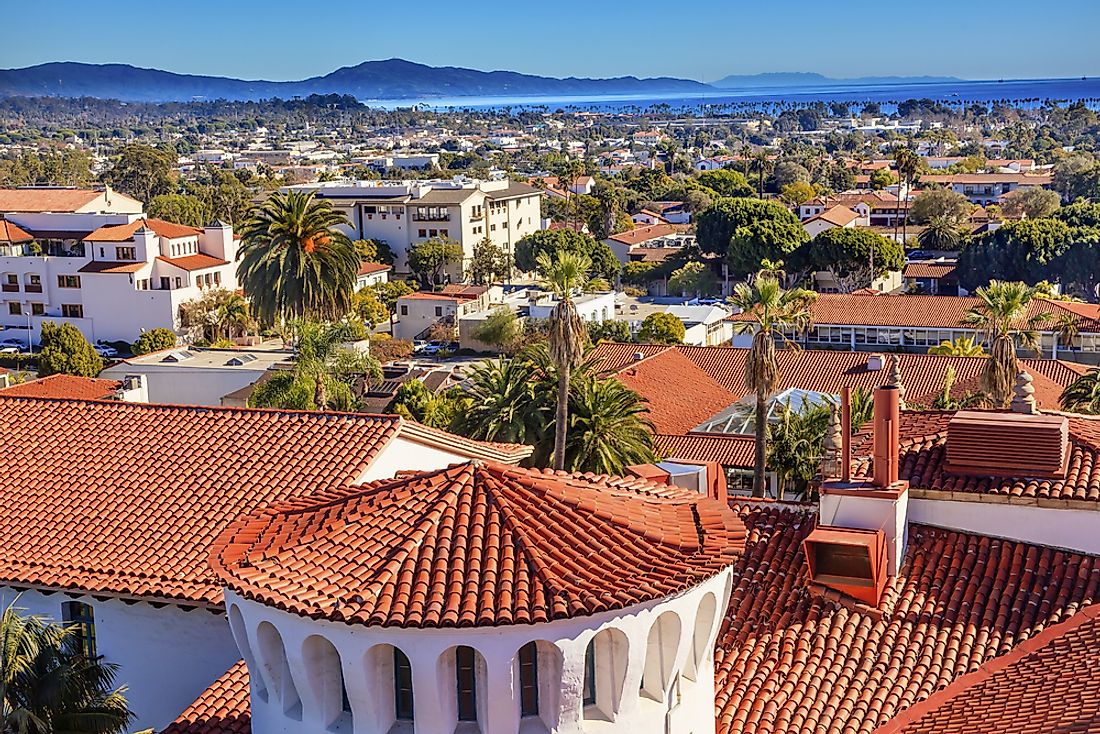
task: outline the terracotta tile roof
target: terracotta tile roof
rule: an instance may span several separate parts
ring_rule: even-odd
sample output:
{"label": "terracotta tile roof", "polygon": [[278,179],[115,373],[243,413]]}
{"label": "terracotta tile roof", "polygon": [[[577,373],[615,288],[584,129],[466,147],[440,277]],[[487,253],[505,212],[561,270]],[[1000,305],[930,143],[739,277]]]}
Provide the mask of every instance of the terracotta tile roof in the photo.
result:
{"label": "terracotta tile roof", "polygon": [[392,270],[392,266],[384,264],[364,261],[360,265],[358,272],[360,276],[389,271]]}
{"label": "terracotta tile roof", "polygon": [[99,242],[124,242],[132,240],[135,233],[144,227],[150,229],[160,237],[172,239],[202,235],[203,230],[158,219],[149,218],[147,219],[139,219],[127,224],[103,226],[84,237],[84,241]]}
{"label": "terracotta tile roof", "polygon": [[228,261],[203,253],[196,254],[174,258],[170,258],[158,256],[156,259],[187,271],[195,271],[229,264]]}
{"label": "terracotta tile roof", "polygon": [[32,241],[34,237],[14,223],[0,219],[0,242],[20,243],[25,242]]}
{"label": "terracotta tile roof", "polygon": [[400,296],[398,300],[438,300],[452,302],[464,302],[475,298],[471,296],[450,295],[441,293],[425,292],[416,292]]}
{"label": "terracotta tile roof", "polygon": [[658,434],[683,434],[734,403],[738,398],[676,349],[667,349],[640,361],[630,364],[615,375],[619,381],[642,396],[648,402],[649,416]]}
{"label": "terracotta tile roof", "polygon": [[[258,506],[344,486],[357,480],[391,439],[401,435],[421,445],[444,445],[445,433],[437,432],[435,444],[396,416],[16,398],[0,393],[0,435],[16,436],[0,457],[0,584],[82,589],[88,592],[220,604],[222,587],[207,563],[211,543],[231,521]],[[504,455],[502,449],[454,437],[447,445],[459,455]]]}
{"label": "terracotta tile roof", "polygon": [[679,459],[687,461],[714,461],[724,466],[751,467],[755,463],[755,437],[750,435],[738,435],[691,433],[684,435],[675,435],[659,434],[654,436],[654,449],[659,456],[672,460]]}
{"label": "terracotta tile roof", "polygon": [[672,594],[701,582],[731,564],[742,547],[745,528],[725,504],[686,490],[636,479],[544,472],[493,463],[468,462],[445,469],[353,488],[323,490],[307,498],[268,507],[238,520],[215,542],[210,563],[231,589],[253,600],[304,616],[364,625],[440,628],[536,623],[614,610]]}
{"label": "terracotta tile roof", "polygon": [[1025,643],[958,680],[925,701],[910,708],[878,730],[875,734],[984,734],[988,732],[1010,732],[1017,734],[1100,734],[1100,609],[1100,605],[1092,605],[1065,622],[1049,628]]}
{"label": "terracotta tile roof", "polygon": [[88,400],[111,399],[123,384],[118,380],[90,378],[60,374],[54,374],[0,390],[0,396],[9,397],[61,398],[76,400]]}
{"label": "terracotta tile roof", "polygon": [[58,188],[31,188],[0,189],[0,212],[74,212],[86,206],[105,193],[97,190]]}
{"label": "terracotta tile roof", "polygon": [[244,662],[239,661],[202,693],[198,699],[185,709],[175,721],[163,730],[162,734],[251,734],[250,694],[248,670]]}
{"label": "terracotta tile roof", "polygon": [[[865,610],[826,599],[809,589],[801,543],[815,525],[813,513],[782,510],[770,504],[754,503],[739,510],[749,532],[746,551],[735,565],[734,590],[716,650],[716,698],[718,734],[767,733],[867,734],[911,706],[1100,599],[1100,558],[1049,548],[915,525],[910,526],[908,551],[900,576],[888,585],[879,610]],[[1056,682],[1071,695],[1078,681],[1071,679]]]}
{"label": "terracotta tile roof", "polygon": [[[1067,476],[1063,479],[977,477],[950,473],[944,469],[948,425],[955,411],[904,411],[902,415],[900,429],[899,476],[910,481],[912,489],[1030,498],[1100,502],[1100,417],[1069,415],[1070,456]],[[871,466],[871,430],[869,426],[853,440],[854,470],[865,475]]]}
{"label": "terracotta tile roof", "polygon": [[667,237],[675,234],[680,231],[675,225],[667,224],[655,224],[636,228],[622,233],[611,235],[607,238],[628,245],[635,245],[647,241],[663,237]]}
{"label": "terracotta tile roof", "polygon": [[[873,353],[820,350],[778,350],[777,357],[780,368],[779,391],[791,387],[836,394],[845,386],[870,390],[885,383],[888,374],[886,367],[878,371],[868,369],[868,359]],[[745,361],[749,350],[729,347],[694,347],[601,343],[594,352],[603,362],[603,368],[614,373],[630,366],[635,352],[641,352],[647,357],[663,351],[678,351],[738,399],[748,394],[744,379]],[[906,353],[897,355],[909,403],[927,405],[942,391],[946,372],[950,366],[956,370],[955,395],[980,390],[980,374],[985,365],[985,357],[956,357]],[[1040,359],[1022,359],[1021,364],[1034,376],[1035,395],[1041,409],[1058,409],[1061,391],[1088,367],[1058,360]],[[669,373],[657,381],[639,382],[636,390],[651,401],[651,411],[670,391],[670,384],[675,385],[675,373]]]}
{"label": "terracotta tile roof", "polygon": [[853,222],[860,217],[860,214],[854,211],[849,207],[841,205],[836,205],[818,215],[810,218],[807,222],[812,222],[816,220],[821,220],[840,227],[844,227]]}
{"label": "terracotta tile roof", "polygon": [[[816,324],[941,328],[961,328],[961,321],[965,312],[979,303],[976,297],[917,295],[883,295],[826,294],[819,294],[813,306],[813,319]],[[1082,331],[1100,331],[1100,305],[1038,299],[1031,303],[1029,314],[1052,313],[1055,317],[1062,311],[1076,317]],[[736,314],[729,317],[730,321],[745,321],[752,317],[746,314]],[[1051,328],[1052,322],[1041,326]]]}
{"label": "terracotta tile roof", "polygon": [[999,173],[992,173],[932,174],[923,174],[920,178],[921,183],[932,183],[945,185],[958,184],[969,184],[973,185],[1011,183],[1015,183],[1019,185],[1048,186],[1052,184],[1052,176],[1048,174],[1016,173]]}
{"label": "terracotta tile roof", "polygon": [[903,273],[903,277],[908,278],[932,278],[937,279],[955,276],[957,267],[956,263],[936,263],[915,262],[906,264]]}
{"label": "terracotta tile roof", "polygon": [[139,271],[149,263],[145,262],[105,261],[90,261],[77,270],[80,273],[133,273]]}

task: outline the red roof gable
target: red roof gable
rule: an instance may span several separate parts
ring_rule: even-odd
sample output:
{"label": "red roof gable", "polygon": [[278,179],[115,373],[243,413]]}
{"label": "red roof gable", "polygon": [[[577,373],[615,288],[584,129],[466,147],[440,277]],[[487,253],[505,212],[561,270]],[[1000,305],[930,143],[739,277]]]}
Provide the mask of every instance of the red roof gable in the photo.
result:
{"label": "red roof gable", "polygon": [[203,230],[158,219],[148,218],[150,219],[140,219],[127,224],[103,226],[84,237],[84,241],[95,242],[124,242],[132,240],[134,235],[139,229],[148,228],[161,237],[172,239],[197,236],[202,234]]}
{"label": "red roof gable", "polygon": [[20,243],[25,242],[32,241],[34,237],[14,223],[0,219],[0,242]]}
{"label": "red roof gable", "polygon": [[9,387],[0,391],[0,396],[15,397],[59,398],[81,400],[111,399],[123,384],[118,380],[90,378],[61,374],[54,374]]}
{"label": "red roof gable", "polygon": [[187,271],[193,271],[227,265],[228,261],[203,253],[173,258],[162,257],[158,256],[157,259]]}
{"label": "red roof gable", "polygon": [[742,546],[745,531],[729,507],[696,493],[636,479],[544,472],[491,463],[473,462],[360,487],[329,490],[261,511],[237,521],[216,542],[210,562],[229,587],[247,597],[304,616],[365,625],[438,628],[537,623],[618,609],[678,592],[716,574],[731,563]]}
{"label": "red roof gable", "polygon": [[738,398],[675,349],[669,349],[628,366],[616,374],[617,379],[647,400],[649,417],[658,433],[675,434],[685,433],[735,402]]}

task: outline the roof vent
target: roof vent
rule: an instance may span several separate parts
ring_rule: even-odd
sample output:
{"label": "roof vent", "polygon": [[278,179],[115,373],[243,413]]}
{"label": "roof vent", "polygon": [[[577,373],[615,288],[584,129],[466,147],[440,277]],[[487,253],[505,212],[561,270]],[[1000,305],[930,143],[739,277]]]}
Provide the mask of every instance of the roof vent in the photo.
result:
{"label": "roof vent", "polygon": [[875,372],[880,371],[883,369],[885,362],[884,354],[876,353],[868,356],[866,367],[868,371]]}
{"label": "roof vent", "polygon": [[243,353],[230,358],[225,364],[229,366],[241,366],[257,360],[255,355],[248,353]]}
{"label": "roof vent", "polygon": [[818,526],[802,541],[811,581],[877,607],[881,599],[887,579],[887,550],[885,534],[882,530],[868,530]]}
{"label": "roof vent", "polygon": [[1069,455],[1068,420],[1065,416],[969,411],[958,411],[948,425],[945,469],[951,473],[978,476],[1061,478],[1066,477]]}
{"label": "roof vent", "polygon": [[160,361],[168,363],[175,363],[184,361],[192,358],[193,354],[186,350],[174,350],[162,357]]}

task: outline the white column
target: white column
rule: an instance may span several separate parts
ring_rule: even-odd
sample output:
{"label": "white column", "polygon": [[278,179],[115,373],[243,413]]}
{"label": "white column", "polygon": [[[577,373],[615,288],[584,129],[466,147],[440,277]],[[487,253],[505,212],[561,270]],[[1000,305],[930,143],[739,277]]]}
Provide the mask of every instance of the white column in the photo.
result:
{"label": "white column", "polygon": [[302,651],[302,639],[283,637],[290,675],[301,702],[302,712],[302,721],[311,731],[322,731],[327,728],[328,722],[323,719],[325,714],[322,702],[318,698],[315,690],[309,679],[309,672]]}
{"label": "white column", "polygon": [[557,645],[563,656],[562,669],[560,708],[558,733],[569,734],[582,731],[583,721],[583,689],[585,670],[585,654],[591,635],[586,635],[574,640],[563,641]]}
{"label": "white column", "polygon": [[488,695],[484,708],[486,720],[482,722],[481,730],[486,734],[507,734],[518,731],[520,722],[520,704],[517,685],[518,669],[514,664],[515,658],[514,651],[510,653],[506,650],[498,649],[489,651],[479,650],[486,663],[486,680],[478,685],[479,692],[486,691]]}
{"label": "white column", "polygon": [[411,649],[405,650],[411,666],[414,701],[414,733],[419,734],[447,734],[454,731],[457,725],[456,679],[453,673],[444,680],[440,681],[440,651],[432,647]]}

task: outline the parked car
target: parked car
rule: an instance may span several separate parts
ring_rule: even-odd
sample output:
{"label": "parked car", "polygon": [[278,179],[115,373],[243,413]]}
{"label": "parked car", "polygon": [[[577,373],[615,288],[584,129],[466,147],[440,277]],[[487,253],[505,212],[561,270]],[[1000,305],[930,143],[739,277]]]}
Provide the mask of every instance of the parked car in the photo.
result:
{"label": "parked car", "polygon": [[0,348],[6,353],[15,353],[25,351],[27,347],[25,342],[18,339],[9,337],[9,338],[0,339]]}
{"label": "parked car", "polygon": [[118,356],[118,351],[113,347],[103,344],[96,344],[94,347],[95,351],[102,357],[112,358]]}
{"label": "parked car", "polygon": [[18,354],[22,351],[20,348],[13,346],[0,346],[0,354]]}

